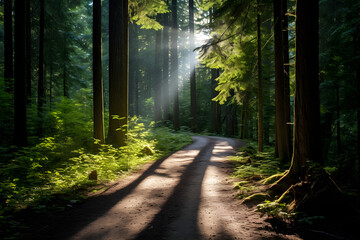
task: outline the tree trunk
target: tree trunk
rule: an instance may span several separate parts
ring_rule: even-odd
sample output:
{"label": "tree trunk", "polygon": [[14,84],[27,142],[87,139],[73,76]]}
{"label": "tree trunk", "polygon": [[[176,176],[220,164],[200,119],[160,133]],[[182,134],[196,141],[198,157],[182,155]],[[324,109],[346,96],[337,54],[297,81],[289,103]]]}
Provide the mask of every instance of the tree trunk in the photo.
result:
{"label": "tree trunk", "polygon": [[13,88],[13,80],[14,76],[13,67],[13,45],[12,34],[13,30],[12,25],[12,0],[4,0],[4,70],[5,86],[5,90],[8,92],[12,92]]}
{"label": "tree trunk", "polygon": [[[357,140],[358,148],[358,172],[359,182],[360,180],[360,62],[358,58],[356,63],[355,64],[356,68],[356,72],[357,92],[357,136],[358,142]],[[354,40],[355,40],[355,52],[356,56],[359,56],[360,52],[360,27],[359,24],[356,28]],[[360,188],[360,183],[359,186]]]}
{"label": "tree trunk", "polygon": [[274,0],[274,30],[275,52],[275,107],[276,143],[279,157],[281,162],[284,163],[288,162],[290,158],[289,145],[287,134],[287,124],[285,116],[284,107],[285,96],[284,95],[284,75],[283,52],[283,41],[281,16],[282,13],[281,8],[282,8],[280,0]]}
{"label": "tree trunk", "polygon": [[39,60],[38,81],[38,97],[37,108],[39,120],[39,124],[38,129],[40,137],[42,134],[42,128],[43,108],[43,104],[45,96],[44,85],[44,25],[44,0],[40,0],[40,24],[39,45]]}
{"label": "tree trunk", "polygon": [[284,110],[286,125],[286,137],[288,142],[289,154],[289,158],[292,154],[292,143],[291,124],[288,124],[291,122],[290,109],[290,75],[289,54],[289,50],[288,29],[288,18],[286,14],[287,14],[287,0],[282,0],[282,8],[283,30],[283,39],[284,61]]}
{"label": "tree trunk", "polygon": [[177,12],[177,0],[172,0],[172,20],[171,41],[171,78],[172,82],[173,106],[173,126],[176,131],[180,128],[179,106],[178,85],[178,63],[177,42],[178,35]]}
{"label": "tree trunk", "polygon": [[26,46],[26,5],[25,1],[15,1],[15,57],[14,100],[14,141],[15,145],[21,147],[27,144],[26,112]]}
{"label": "tree trunk", "polygon": [[340,111],[340,87],[338,82],[336,85],[336,119],[337,117],[336,124],[336,137],[337,151],[337,155],[339,162],[339,167],[340,171],[342,170],[343,166],[342,155],[341,157],[343,150],[342,152],[341,135],[341,130]]}
{"label": "tree trunk", "polygon": [[[162,76],[163,84],[163,109],[164,119],[166,120],[170,120],[169,109],[170,100],[169,97],[169,15],[167,12],[163,17],[163,27],[164,25],[163,32],[163,62],[163,78]],[[168,6],[168,0],[166,2]]]}
{"label": "tree trunk", "polygon": [[[161,49],[160,51],[161,45],[161,31],[157,29],[156,33],[155,42],[156,40],[155,47],[155,61],[154,66],[155,70],[154,75],[155,73],[154,85],[153,83],[154,89],[153,87],[154,93],[154,114],[155,112],[154,120],[157,121],[161,121],[162,119],[161,102],[162,96],[161,98],[162,93],[161,88],[162,79],[161,64],[160,57],[161,59]],[[160,21],[160,18],[158,14],[157,20]]]}
{"label": "tree trunk", "polygon": [[50,72],[49,87],[49,106],[50,110],[52,109],[53,101],[53,64],[51,60],[50,63]]}
{"label": "tree trunk", "polygon": [[257,22],[257,28],[258,58],[258,150],[259,152],[263,152],[263,96],[262,91],[263,93],[262,84],[262,54],[261,50],[262,46],[261,41],[261,16],[259,10],[259,0],[257,0],[258,7]]}
{"label": "tree trunk", "polygon": [[129,25],[129,39],[130,37],[129,46],[129,53],[130,51],[129,58],[129,112],[131,116],[137,115],[138,114],[136,110],[137,109],[136,104],[137,106],[136,91],[137,91],[136,84],[138,71],[138,67],[136,64],[138,54],[137,27],[135,23],[133,23]]}
{"label": "tree trunk", "polygon": [[110,0],[109,3],[109,132],[108,137],[110,143],[116,146],[122,146],[126,145],[126,138],[128,126],[128,0]]}
{"label": "tree trunk", "polygon": [[103,90],[103,86],[102,63],[102,46],[101,15],[102,6],[101,0],[93,0],[93,94],[94,128],[94,139],[100,140],[100,144],[105,144],[104,121],[104,113]]}
{"label": "tree trunk", "polygon": [[197,114],[197,104],[196,93],[195,62],[195,57],[193,52],[194,46],[194,2],[193,0],[189,0],[189,26],[190,34],[189,38],[190,44],[190,51],[189,55],[190,61],[190,100],[191,124],[191,128],[193,132],[197,132],[198,131]]}
{"label": "tree trunk", "polygon": [[319,41],[318,31],[319,27],[318,23],[319,11],[319,0],[304,0],[297,1],[296,12],[296,64],[295,115],[294,138],[294,153],[289,173],[297,179],[304,179],[308,166],[308,161],[314,162],[322,164],[320,124],[319,81],[318,75],[319,65],[319,49],[318,45]]}
{"label": "tree trunk", "polygon": [[[32,89],[31,78],[31,9],[30,0],[26,0],[26,89],[27,103],[31,103],[32,94],[31,87]],[[41,18],[40,20],[40,28],[41,26]]]}
{"label": "tree trunk", "polygon": [[[218,102],[212,101],[211,102],[211,132],[220,134],[221,132],[221,106]],[[211,90],[212,88],[211,97],[212,99],[216,97],[217,96],[217,92],[215,89],[217,85],[216,79],[219,75],[219,70],[217,69],[211,69]]]}

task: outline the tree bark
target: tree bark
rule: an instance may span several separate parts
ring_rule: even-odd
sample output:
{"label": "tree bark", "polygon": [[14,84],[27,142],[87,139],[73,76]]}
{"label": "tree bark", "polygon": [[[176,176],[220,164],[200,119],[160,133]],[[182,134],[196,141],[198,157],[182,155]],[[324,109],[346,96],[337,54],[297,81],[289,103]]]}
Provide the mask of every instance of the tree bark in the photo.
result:
{"label": "tree bark", "polygon": [[[162,51],[163,57],[163,78],[162,76],[163,84],[163,109],[164,119],[166,120],[170,120],[169,108],[170,104],[169,93],[169,15],[167,12],[163,17],[163,27],[164,25],[163,32],[163,53]],[[169,4],[169,1],[167,0],[166,3]]]}
{"label": "tree bark", "polygon": [[319,79],[318,75],[319,67],[319,38],[318,33],[319,25],[318,21],[319,17],[319,0],[298,0],[296,8],[296,76],[295,82],[296,86],[295,93],[295,115],[294,138],[294,152],[289,174],[298,179],[304,179],[308,166],[308,161],[314,162],[322,164],[320,125],[320,111],[319,88]]}
{"label": "tree bark", "polygon": [[[31,103],[32,93],[31,89],[32,91],[31,66],[31,9],[30,0],[26,0],[26,89],[27,103]],[[41,18],[40,20],[40,28],[41,26]]]}
{"label": "tree bark", "polygon": [[261,36],[261,16],[259,10],[259,0],[257,0],[258,9],[257,20],[257,38],[258,48],[257,46],[258,54],[258,150],[259,152],[263,152],[263,96],[262,91],[263,93],[262,84],[262,54],[261,49],[262,51]]}
{"label": "tree bark", "polygon": [[21,147],[27,145],[26,110],[26,5],[25,1],[15,1],[15,60],[14,93],[14,141],[15,145]]}
{"label": "tree bark", "polygon": [[[156,30],[155,42],[155,61],[154,66],[155,70],[154,75],[155,73],[154,85],[153,83],[154,89],[153,87],[154,93],[154,114],[155,112],[154,120],[157,121],[161,121],[162,119],[161,102],[162,96],[161,98],[162,93],[161,88],[162,79],[161,64],[160,57],[161,59],[161,49],[160,51],[161,45],[161,32],[159,29],[157,32]],[[159,21],[161,20],[158,14],[157,20]]]}
{"label": "tree bark", "polygon": [[274,0],[274,30],[275,52],[275,113],[276,145],[278,152],[279,157],[281,162],[284,163],[288,162],[290,159],[289,144],[287,136],[287,123],[285,114],[284,109],[284,103],[285,99],[284,92],[284,68],[283,53],[282,16],[282,11],[281,0]]}
{"label": "tree bark", "polygon": [[38,81],[38,97],[37,108],[39,121],[38,132],[39,130],[39,135],[42,135],[42,128],[43,108],[43,104],[45,96],[44,85],[44,29],[45,31],[44,19],[45,15],[44,14],[44,0],[40,0],[40,24],[39,45],[39,60]]}
{"label": "tree bark", "polygon": [[93,98],[94,124],[93,128],[94,134],[94,139],[98,139],[100,144],[105,144],[104,119],[104,113],[103,90],[103,86],[102,63],[102,29],[101,18],[102,4],[101,0],[93,0]]}
{"label": "tree bark", "polygon": [[13,67],[13,41],[12,37],[13,33],[12,22],[12,0],[4,0],[4,72],[5,86],[5,90],[8,92],[12,92],[13,88],[13,80],[14,76]]}
{"label": "tree bark", "polygon": [[287,0],[282,0],[282,8],[283,30],[283,38],[284,60],[284,109],[286,125],[286,137],[288,142],[289,154],[289,158],[292,154],[292,143],[291,124],[288,124],[291,122],[290,109],[290,75],[289,54],[289,50],[288,29],[288,18],[286,14],[287,14]]}
{"label": "tree bark", "polygon": [[177,9],[177,0],[172,0],[172,20],[171,41],[171,77],[172,83],[173,105],[173,126],[176,131],[180,128],[179,106],[178,85],[178,62],[177,41],[178,36]]}
{"label": "tree bark", "polygon": [[110,0],[109,3],[109,132],[108,137],[110,143],[116,146],[122,146],[126,145],[128,122],[128,0]]}
{"label": "tree bark", "polygon": [[190,61],[190,100],[191,124],[191,128],[193,132],[197,132],[198,131],[197,114],[197,102],[196,93],[195,62],[195,57],[193,52],[194,46],[194,2],[193,0],[189,0],[189,26],[190,34],[189,38],[190,44],[190,51],[189,55]]}
{"label": "tree bark", "polygon": [[[358,148],[358,172],[359,182],[360,180],[360,63],[359,58],[356,63],[355,62],[357,89],[357,136],[358,142],[357,140]],[[355,52],[356,56],[359,56],[360,52],[360,26],[359,24],[356,28],[354,40],[355,44]]]}

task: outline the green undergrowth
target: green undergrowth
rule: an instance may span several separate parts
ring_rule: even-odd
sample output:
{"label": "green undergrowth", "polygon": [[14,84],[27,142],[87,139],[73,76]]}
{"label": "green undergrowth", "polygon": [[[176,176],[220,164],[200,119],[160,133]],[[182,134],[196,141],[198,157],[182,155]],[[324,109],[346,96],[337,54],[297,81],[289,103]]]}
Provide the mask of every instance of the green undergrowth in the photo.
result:
{"label": "green undergrowth", "polygon": [[246,146],[239,149],[236,155],[229,159],[234,163],[234,171],[232,177],[237,180],[234,184],[234,188],[237,192],[237,197],[245,202],[246,201],[253,201],[251,200],[262,201],[268,199],[268,194],[260,192],[259,187],[273,182],[269,179],[273,176],[282,172],[282,168],[278,159],[273,157],[273,148],[267,146],[262,153],[257,151],[257,146],[255,143],[249,142]]}
{"label": "green undergrowth", "polygon": [[[127,146],[118,148],[110,145],[102,145],[95,153],[93,149],[92,128],[91,115],[80,101],[64,99],[46,116],[44,134],[49,136],[39,139],[30,139],[35,144],[21,149],[13,147],[2,148],[1,154],[3,162],[0,167],[0,229],[14,228],[19,229],[18,222],[12,217],[26,208],[38,212],[43,212],[55,210],[63,210],[69,201],[76,202],[82,201],[89,191],[101,191],[102,184],[112,181],[138,168],[143,164],[163,157],[175,151],[192,142],[190,135],[183,131],[176,132],[167,127],[155,127],[154,122],[134,117],[129,121],[129,126]],[[97,180],[89,180],[89,174],[96,170],[97,174]],[[0,230],[0,237],[5,234]]]}
{"label": "green undergrowth", "polygon": [[273,148],[265,148],[264,152],[257,152],[255,144],[250,144],[246,146],[239,149],[236,155],[231,158],[230,160],[235,163],[235,170],[233,174],[233,177],[246,180],[250,179],[255,180],[260,180],[270,176],[281,172],[280,164],[278,159],[273,157]]}

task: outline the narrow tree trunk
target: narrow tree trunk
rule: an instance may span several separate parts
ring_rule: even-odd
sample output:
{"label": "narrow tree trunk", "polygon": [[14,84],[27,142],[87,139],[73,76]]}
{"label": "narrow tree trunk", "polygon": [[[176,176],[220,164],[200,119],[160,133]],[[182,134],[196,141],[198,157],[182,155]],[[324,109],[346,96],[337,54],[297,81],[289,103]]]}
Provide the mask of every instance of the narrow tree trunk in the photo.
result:
{"label": "narrow tree trunk", "polygon": [[39,60],[38,81],[38,96],[37,109],[38,113],[39,121],[38,131],[40,136],[42,135],[42,128],[43,108],[43,102],[45,97],[44,84],[44,25],[44,0],[40,0],[40,24],[39,45]]}
{"label": "narrow tree trunk", "polygon": [[[66,59],[64,56],[63,68],[63,96],[65,97],[69,97],[68,90],[67,75],[66,62],[65,64]],[[65,57],[66,55],[66,50],[64,50],[64,55]]]}
{"label": "narrow tree trunk", "polygon": [[190,51],[189,55],[190,61],[190,100],[191,124],[191,128],[193,132],[197,132],[198,131],[197,114],[197,104],[196,93],[195,62],[195,57],[193,52],[194,46],[194,2],[193,0],[189,0],[189,26],[190,34],[189,38],[190,44]]}
{"label": "narrow tree trunk", "polygon": [[[357,140],[358,148],[358,172],[359,182],[360,180],[360,60],[358,59],[356,63],[355,62],[357,89],[357,136],[358,142]],[[354,40],[355,44],[355,52],[356,56],[359,56],[360,52],[360,26],[359,24],[356,28]],[[359,183],[359,187],[360,189],[360,185]]]}
{"label": "narrow tree trunk", "polygon": [[137,109],[136,105],[137,105],[136,93],[137,89],[136,85],[138,70],[139,67],[137,66],[138,56],[138,39],[137,24],[133,23],[129,25],[129,39],[130,37],[129,46],[129,53],[130,51],[129,58],[129,112],[131,116],[137,115],[138,114],[136,109]]}
{"label": "narrow tree trunk", "polygon": [[53,101],[53,64],[51,60],[50,65],[50,72],[49,87],[49,106],[50,110],[52,109]]}
{"label": "narrow tree trunk", "polygon": [[263,92],[262,85],[262,54],[261,50],[262,46],[261,41],[261,16],[259,10],[259,0],[257,0],[258,7],[257,22],[257,32],[258,52],[258,150],[259,152],[263,152],[263,97],[262,90]]}
{"label": "narrow tree trunk", "polygon": [[128,122],[128,0],[110,0],[109,3],[109,132],[108,137],[110,143],[116,146],[122,146],[126,145]]}
{"label": "narrow tree trunk", "polygon": [[288,18],[286,14],[287,14],[287,0],[282,0],[282,8],[283,30],[283,39],[284,61],[284,110],[286,125],[286,137],[288,142],[289,154],[289,158],[292,154],[292,141],[291,126],[290,121],[291,123],[290,108],[290,75],[289,54],[289,50],[288,29]]}
{"label": "narrow tree trunk", "polygon": [[339,88],[340,88],[339,84],[337,84],[336,89],[336,118],[337,116],[336,125],[336,135],[337,151],[337,155],[339,162],[339,169],[342,170],[343,164],[341,155],[342,153],[341,134],[341,130],[340,111],[340,93]]}
{"label": "narrow tree trunk", "polygon": [[12,0],[4,0],[4,70],[5,86],[5,90],[10,93],[13,89],[13,80],[14,76],[13,69],[13,42],[12,37],[13,33],[12,22]]}
{"label": "narrow tree trunk", "polygon": [[289,145],[286,128],[287,128],[287,124],[284,111],[284,103],[285,99],[284,94],[284,75],[283,52],[283,41],[281,15],[281,0],[274,0],[274,30],[275,52],[275,105],[276,113],[275,111],[276,138],[277,148],[280,159],[282,163],[288,162],[290,158]]}
{"label": "narrow tree trunk", "polygon": [[[160,60],[161,56],[161,49],[160,51],[161,45],[161,32],[159,29],[156,33],[155,42],[156,40],[155,47],[155,61],[154,66],[155,70],[154,75],[155,73],[154,85],[153,83],[154,89],[154,111],[155,115],[154,117],[155,121],[161,121],[162,119],[161,102],[162,96],[161,98],[162,93],[161,88],[162,81],[161,62]],[[158,14],[157,20],[160,21],[160,18]]]}
{"label": "narrow tree trunk", "polygon": [[93,94],[94,128],[94,139],[100,140],[100,144],[105,144],[104,119],[104,113],[103,90],[103,86],[102,63],[102,46],[101,15],[102,5],[101,0],[93,0]]}
{"label": "narrow tree trunk", "polygon": [[[31,69],[31,9],[30,0],[26,0],[26,87],[27,103],[31,103],[32,93],[31,88],[32,90]],[[40,20],[40,26],[41,24],[41,18]]]}
{"label": "narrow tree trunk", "polygon": [[14,100],[14,144],[20,147],[27,145],[26,110],[26,45],[26,8],[25,1],[15,1],[15,57]]}
{"label": "narrow tree trunk", "polygon": [[177,0],[172,0],[172,20],[171,41],[171,73],[173,101],[173,126],[176,131],[180,128],[179,106],[178,85],[178,62],[177,41],[178,36],[177,11]]}
{"label": "narrow tree trunk", "polygon": [[[162,76],[163,82],[163,109],[164,119],[166,120],[170,120],[169,108],[170,104],[169,93],[169,15],[167,12],[163,17],[163,27],[164,25],[163,32],[163,78]],[[166,2],[168,6],[168,0]]]}

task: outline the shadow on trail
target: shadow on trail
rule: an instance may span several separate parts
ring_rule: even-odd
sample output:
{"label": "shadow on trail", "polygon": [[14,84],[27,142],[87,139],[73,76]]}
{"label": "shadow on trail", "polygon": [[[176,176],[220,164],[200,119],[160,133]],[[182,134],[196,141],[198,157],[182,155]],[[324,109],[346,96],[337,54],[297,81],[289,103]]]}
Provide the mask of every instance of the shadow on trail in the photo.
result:
{"label": "shadow on trail", "polygon": [[[74,210],[70,210],[66,215],[60,217],[60,219],[54,219],[54,225],[50,224],[46,226],[39,230],[36,234],[36,239],[42,239],[46,240],[51,239],[55,240],[56,239],[62,240],[67,239],[74,235],[86,226],[97,219],[102,216],[113,207],[116,203],[120,201],[127,196],[142,182],[147,178],[152,175],[158,174],[155,171],[160,168],[160,165],[169,157],[165,157],[160,159],[155,162],[136,179],[129,184],[125,187],[113,193],[105,195],[101,195],[90,198],[88,202],[83,205],[78,206],[78,208]],[[24,239],[35,239],[32,232],[29,236],[25,236]],[[60,225],[67,228],[60,232],[56,228]],[[117,183],[112,186],[103,193],[105,193],[114,188],[119,184]],[[98,207],[94,209],[92,206],[97,205]],[[76,224],[71,224],[75,221],[76,219]],[[56,229],[54,232],[54,228]]]}
{"label": "shadow on trail", "polygon": [[[174,189],[172,194],[161,208],[161,210],[147,226],[135,239],[198,239],[200,234],[198,227],[198,214],[200,202],[202,184],[207,167],[211,164],[212,151],[214,148],[216,140],[209,139],[210,142],[203,148],[191,163],[187,167],[185,171],[182,175],[180,181]],[[189,208],[185,211],[182,211],[187,208]],[[170,236],[165,235],[170,233]]]}
{"label": "shadow on trail", "polygon": [[[208,141],[191,163],[181,170],[182,174],[180,180],[173,190],[170,196],[150,223],[134,239],[198,239],[200,236],[198,225],[198,215],[201,197],[202,185],[207,168],[212,165],[217,165],[217,163],[211,161],[211,158],[217,155],[213,150],[219,138],[214,138],[208,137]],[[24,239],[50,239],[54,240],[59,239],[69,239],[93,222],[105,215],[111,208],[130,194],[148,177],[159,174],[155,171],[162,167],[159,166],[169,157],[166,157],[155,162],[136,179],[126,186],[112,193],[98,196],[91,198],[84,204],[59,216],[52,216],[45,227],[24,237]],[[107,234],[106,230],[101,232],[93,233],[86,239],[105,239]],[[111,188],[116,188],[116,184],[106,191],[111,191]],[[183,150],[192,150],[191,146]],[[224,140],[234,147],[232,143]],[[118,236],[118,239],[122,239],[122,236]]]}

